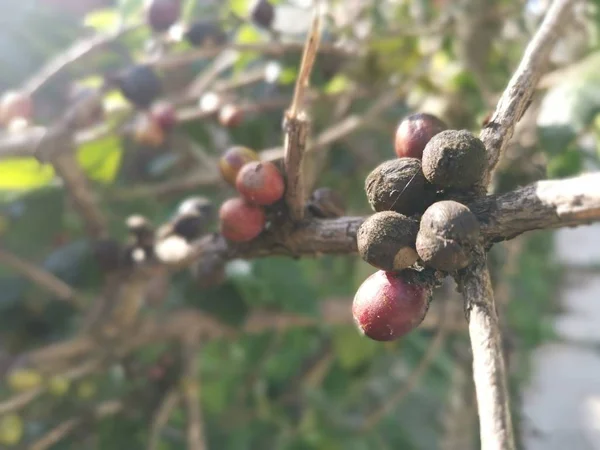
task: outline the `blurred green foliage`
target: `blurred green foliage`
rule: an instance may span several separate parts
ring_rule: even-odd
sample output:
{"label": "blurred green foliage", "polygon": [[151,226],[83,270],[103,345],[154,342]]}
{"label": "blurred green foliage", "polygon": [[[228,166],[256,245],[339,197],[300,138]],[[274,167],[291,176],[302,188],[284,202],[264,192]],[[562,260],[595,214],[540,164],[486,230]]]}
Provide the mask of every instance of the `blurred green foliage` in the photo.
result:
{"label": "blurred green foliage", "polygon": [[[363,339],[351,323],[340,325],[321,323],[315,326],[263,332],[207,342],[197,356],[206,434],[209,449],[346,450],[378,449],[435,450],[445,434],[446,406],[454,370],[465,363],[456,355],[465,344],[464,332],[453,330],[445,340],[440,353],[413,390],[368,432],[359,431],[364,422],[401,388],[428,348],[434,332],[424,328],[397,342],[382,344]],[[319,57],[312,85],[321,93],[336,95],[364,89],[367,94],[350,100],[347,106],[326,99],[313,109],[313,129],[317,133],[333,125],[341,108],[360,117],[382,93],[401,91],[407,79],[415,78],[406,96],[366,128],[323,149],[316,184],[333,187],[347,198],[349,214],[369,214],[363,188],[364,178],[376,164],[393,156],[391,140],[399,118],[416,109],[441,114],[452,126],[477,130],[489,108],[483,95],[490,86],[482,86],[460,58],[461,41],[455,28],[441,26],[444,17],[455,13],[455,2],[421,0],[413,2],[366,1],[355,11],[343,1],[330,1],[336,20],[327,20],[324,36],[334,42],[349,41],[364,50],[330,69],[328,57]],[[152,418],[169,384],[150,377],[164,354],[177,358],[179,347],[163,344],[142,348],[124,360],[111,362],[109,370],[73,382],[55,378],[41,381],[49,390],[18,414],[0,414],[0,448],[16,448],[22,442],[32,442],[65,420],[81,417],[77,430],[51,449],[146,449]],[[329,256],[300,260],[277,257],[229,263],[224,284],[203,289],[187,271],[174,276],[159,314],[191,306],[237,328],[255,311],[282,312],[317,318],[324,302],[334,298],[350,303],[357,286],[374,270],[355,256]],[[0,246],[36,263],[92,298],[100,291],[103,280],[79,220],[52,169],[32,159],[0,161]],[[158,149],[142,148],[114,132],[78,148],[77,157],[97,192],[114,237],[125,238],[124,218],[133,213],[146,214],[156,225],[167,219],[180,200],[189,194],[205,194],[218,203],[235,193],[229,188],[205,186],[189,192],[166,195],[127,196],[138,189],[199,173],[203,165],[176,145]],[[14,88],[76,39],[92,32],[112,32],[118,24],[140,23],[143,1],[119,0],[116,6],[95,11],[84,17],[66,17],[59,9],[26,7],[37,2],[4,2],[1,7],[17,19],[0,33],[1,89]],[[552,85],[536,108],[539,140],[532,153],[545,159],[544,169],[553,177],[578,173],[586,160],[596,164],[600,151],[582,148],[581,138],[600,134],[597,117],[600,94],[597,71],[598,41],[586,43],[587,57]],[[502,270],[503,251],[494,252],[496,281],[510,284],[509,297],[503,305],[509,335],[514,336],[523,362],[528,350],[552,335],[544,316],[551,312],[556,270],[546,264],[551,248],[550,236],[545,234],[524,240],[516,268],[508,278]],[[0,265],[0,341],[3,352],[17,354],[72,335],[81,325],[81,314]],[[176,130],[213,158],[232,143],[259,149],[281,145],[282,108],[249,113],[240,127],[224,130],[214,118],[192,121]],[[97,80],[107,72],[143,57],[151,33],[145,28],[120,38],[110,51],[90,56],[53,81],[40,95],[41,124],[52,122],[61,90],[75,79]],[[265,56],[246,50],[219,79],[233,82],[275,60],[281,64],[277,83],[257,82],[238,89],[233,99],[243,104],[291,95],[300,53]],[[483,62],[491,87],[501,89],[516,66],[530,35],[520,1],[498,1],[499,19],[517,31],[498,36]],[[248,1],[207,2],[187,0],[184,22],[208,18],[221,21],[232,43],[247,44],[287,38],[302,42],[303,36],[286,36],[285,22],[275,38],[246,21]],[[163,430],[160,450],[186,449],[184,406],[177,406]],[[540,177],[530,153],[501,174],[503,190]],[[165,75],[170,84],[195,78],[212,60],[203,59]],[[94,407],[111,399],[121,399],[125,406],[123,414],[94,417]],[[104,103],[123,106],[123,98],[109,91]],[[0,388],[0,398],[6,399],[15,392],[6,382]],[[586,23],[595,31],[597,10],[593,6]],[[526,374],[521,363],[514,379],[517,384]],[[176,44],[170,51],[189,52],[187,44]],[[128,112],[119,112],[113,131]],[[291,8],[291,1],[280,1],[278,6]]]}

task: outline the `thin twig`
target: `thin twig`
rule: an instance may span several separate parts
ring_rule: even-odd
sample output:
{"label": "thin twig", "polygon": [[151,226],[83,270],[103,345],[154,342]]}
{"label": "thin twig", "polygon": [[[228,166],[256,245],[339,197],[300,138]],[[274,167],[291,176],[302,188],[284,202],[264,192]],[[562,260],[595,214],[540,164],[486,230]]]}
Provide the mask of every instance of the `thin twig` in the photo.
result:
{"label": "thin twig", "polygon": [[489,184],[489,177],[503,154],[507,144],[513,134],[514,128],[529,106],[533,93],[547,66],[550,54],[561,33],[565,28],[565,23],[570,19],[572,6],[580,0],[554,0],[538,30],[528,45],[521,61],[498,102],[496,109],[490,121],[481,131],[480,138],[484,143],[488,152],[489,174],[485,184]]}
{"label": "thin twig", "polygon": [[320,13],[319,2],[316,2],[312,25],[308,34],[291,104],[285,114],[284,125],[285,134],[284,141],[284,163],[286,175],[286,191],[285,196],[288,207],[290,218],[295,221],[303,219],[305,198],[303,178],[303,163],[309,127],[309,119],[304,109],[305,92],[308,86],[320,41]]}
{"label": "thin twig", "polygon": [[83,308],[87,303],[86,299],[70,286],[66,283],[51,273],[23,259],[0,246],[0,263],[4,264],[32,282],[41,288],[51,293],[58,299],[68,303],[78,309]]}
{"label": "thin twig", "polygon": [[165,395],[154,416],[150,432],[148,450],[158,450],[160,443],[161,432],[168,422],[172,412],[178,405],[181,399],[180,393],[175,389],[170,389]]}
{"label": "thin twig", "polygon": [[182,396],[186,407],[187,415],[187,450],[206,450],[207,447],[204,429],[204,423],[200,400],[200,385],[197,359],[199,348],[196,337],[184,343],[184,373],[181,382]]}

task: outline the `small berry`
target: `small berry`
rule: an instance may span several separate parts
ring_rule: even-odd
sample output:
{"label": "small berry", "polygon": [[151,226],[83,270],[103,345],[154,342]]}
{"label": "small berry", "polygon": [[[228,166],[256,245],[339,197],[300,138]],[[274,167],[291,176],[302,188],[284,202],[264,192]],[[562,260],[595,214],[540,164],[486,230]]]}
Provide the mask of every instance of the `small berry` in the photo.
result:
{"label": "small berry", "polygon": [[253,161],[259,161],[259,155],[251,149],[240,146],[235,146],[228,149],[219,160],[219,167],[222,176],[230,185],[235,186],[237,176],[242,167],[246,164]]}
{"label": "small berry", "polygon": [[237,176],[236,181],[236,187],[238,191],[247,201],[261,205],[270,205],[282,198],[285,190],[285,185],[283,177],[281,173],[273,163],[266,161],[257,161],[248,163],[242,167]]}
{"label": "small berry", "polygon": [[208,198],[200,196],[193,197],[189,197],[180,203],[177,209],[177,215],[181,215],[194,214],[201,216],[206,220],[209,221],[213,218],[215,211],[214,205]]}
{"label": "small berry", "polygon": [[212,114],[217,113],[222,105],[222,98],[216,93],[211,91],[202,95],[198,103],[200,110],[206,113]]}
{"label": "small berry", "polygon": [[129,216],[126,220],[126,226],[131,236],[137,245],[142,246],[151,246],[154,240],[154,228],[147,218],[138,214]]}
{"label": "small berry", "polygon": [[257,237],[263,231],[266,221],[264,210],[259,206],[250,204],[241,198],[233,198],[226,201],[222,204],[219,212],[220,226],[221,233],[226,239],[236,242],[244,242],[249,241]]}
{"label": "small berry", "polygon": [[381,211],[392,210],[408,216],[422,212],[434,201],[435,191],[425,178],[421,169],[421,162],[416,158],[405,158],[392,159],[384,162],[374,169],[367,177],[365,181],[365,190],[370,204],[374,211]]}
{"label": "small berry", "polygon": [[33,104],[31,98],[25,93],[17,91],[10,91],[3,94],[0,100],[0,124],[3,126],[7,126],[15,119],[24,119],[28,121],[31,118],[33,110]]}
{"label": "small berry", "polygon": [[405,335],[417,327],[423,320],[428,309],[431,290],[427,285],[418,282],[410,270],[399,272],[392,272],[378,271],[365,280],[358,290],[353,301],[352,310],[355,323],[364,335],[376,341],[390,341]]}
{"label": "small berry", "polygon": [[134,65],[113,78],[124,97],[134,105],[143,109],[147,108],[160,97],[162,90],[162,81],[153,69],[147,65]]}
{"label": "small berry", "polygon": [[158,102],[152,106],[150,113],[151,117],[159,124],[164,131],[171,131],[177,123],[177,115],[176,111],[174,107],[171,103],[165,102]]}
{"label": "small berry", "polygon": [[179,18],[181,14],[181,0],[147,0],[145,6],[146,19],[148,24],[154,31],[161,32],[167,31]]}
{"label": "small berry", "polygon": [[453,272],[466,267],[471,262],[471,253],[478,243],[480,235],[480,226],[478,220],[468,207],[455,201],[440,201],[429,207],[422,216],[416,242],[416,249],[424,265],[443,271]]}
{"label": "small berry", "polygon": [[196,47],[209,46],[216,46],[224,44],[227,40],[227,36],[217,23],[210,21],[200,21],[190,25],[187,31],[185,32],[184,37],[191,45]]}
{"label": "small berry", "polygon": [[357,232],[357,243],[359,253],[363,260],[379,269],[388,271],[405,269],[411,266],[417,261],[418,257],[415,247],[415,242],[418,230],[418,222],[394,211],[383,211],[375,214],[366,219],[359,228]]}
{"label": "small berry", "polygon": [[134,126],[134,139],[137,143],[153,147],[159,147],[165,142],[166,138],[164,130],[154,118],[147,114],[140,114],[137,119]]}
{"label": "small berry", "polygon": [[104,272],[111,272],[117,270],[121,261],[122,249],[119,243],[113,239],[103,239],[93,243],[92,253],[100,269]]}
{"label": "small berry", "polygon": [[433,137],[426,146],[423,153],[422,166],[424,176],[430,183],[441,188],[464,189],[470,188],[477,184],[483,177],[487,168],[487,155],[485,146],[483,142],[466,130],[446,130]]}
{"label": "small berry", "polygon": [[223,127],[230,128],[236,127],[240,125],[243,121],[244,113],[242,109],[236,105],[232,104],[224,104],[219,111],[219,122]]}
{"label": "small berry", "polygon": [[267,0],[257,0],[250,6],[250,16],[253,22],[260,27],[267,29],[271,29],[275,16],[275,10],[273,5]]}
{"label": "small berry", "polygon": [[398,157],[409,157],[421,159],[423,154],[423,150],[432,137],[442,131],[447,129],[446,124],[434,115],[423,113],[410,115],[400,122],[395,135],[395,151]]}

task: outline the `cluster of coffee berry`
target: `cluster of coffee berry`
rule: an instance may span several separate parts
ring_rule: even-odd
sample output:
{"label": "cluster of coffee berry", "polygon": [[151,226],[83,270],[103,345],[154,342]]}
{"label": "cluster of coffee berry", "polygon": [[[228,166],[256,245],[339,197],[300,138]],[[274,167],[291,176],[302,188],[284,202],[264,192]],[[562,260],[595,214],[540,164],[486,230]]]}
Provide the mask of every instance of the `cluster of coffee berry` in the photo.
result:
{"label": "cluster of coffee berry", "polygon": [[372,171],[366,179],[365,188],[370,205],[376,213],[364,221],[357,233],[358,252],[364,260],[380,270],[368,278],[357,291],[353,304],[353,315],[358,326],[366,336],[376,340],[392,340],[406,334],[421,323],[428,309],[433,283],[424,276],[425,268],[448,273],[462,269],[469,264],[472,250],[479,243],[479,223],[468,207],[454,200],[468,198],[482,181],[487,169],[487,156],[484,144],[469,132],[464,130],[448,130],[444,122],[431,114],[414,114],[403,120],[396,130],[395,149],[398,158],[384,162]]}
{"label": "cluster of coffee berry", "polygon": [[282,199],[285,189],[284,177],[278,167],[270,161],[261,161],[258,154],[249,148],[236,146],[227,150],[218,162],[223,179],[236,188],[240,196],[226,200],[221,206],[219,211],[220,227],[221,234],[227,239],[234,242],[247,242],[257,237],[264,229],[267,222],[267,209]]}

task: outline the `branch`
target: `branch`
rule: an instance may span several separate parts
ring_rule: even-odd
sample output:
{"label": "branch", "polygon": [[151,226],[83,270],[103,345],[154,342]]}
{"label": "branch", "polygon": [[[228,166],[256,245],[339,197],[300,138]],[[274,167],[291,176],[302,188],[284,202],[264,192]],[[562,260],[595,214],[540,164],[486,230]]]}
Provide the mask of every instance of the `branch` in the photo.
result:
{"label": "branch", "polygon": [[51,273],[39,267],[0,247],[0,263],[4,264],[32,282],[41,288],[51,293],[58,299],[68,303],[78,309],[83,308],[87,303],[84,297],[63,281],[55,276]]}
{"label": "branch", "polygon": [[480,247],[474,263],[459,274],[457,281],[464,296],[473,356],[473,376],[475,384],[479,415],[481,444],[482,449],[510,450],[515,448],[510,411],[506,372],[502,348],[502,340],[489,272],[484,251]]}
{"label": "branch", "polygon": [[192,450],[206,450],[207,447],[200,401],[200,386],[197,356],[199,350],[199,346],[197,342],[197,337],[190,339],[188,336],[188,342],[184,342],[184,373],[181,382],[182,397],[186,406],[187,414],[187,449]]}
{"label": "branch", "polygon": [[161,432],[168,422],[172,412],[178,405],[181,399],[179,392],[175,389],[171,389],[166,393],[157,410],[154,416],[150,432],[148,450],[159,450]]}
{"label": "branch", "polygon": [[499,100],[495,111],[490,121],[481,131],[480,138],[484,143],[488,152],[489,173],[485,185],[489,184],[489,177],[503,154],[507,144],[513,134],[515,126],[524,114],[530,104],[534,91],[546,68],[550,54],[566,21],[570,19],[572,6],[579,0],[554,0],[538,30],[527,47],[520,63]]}
{"label": "branch", "polygon": [[284,164],[286,175],[286,190],[285,197],[291,219],[297,222],[303,218],[305,198],[303,176],[303,162],[309,126],[309,120],[303,108],[305,94],[315,60],[320,40],[320,11],[317,4],[314,13],[312,25],[308,35],[296,83],[293,98],[289,110],[285,113],[284,124],[285,133],[284,142]]}

